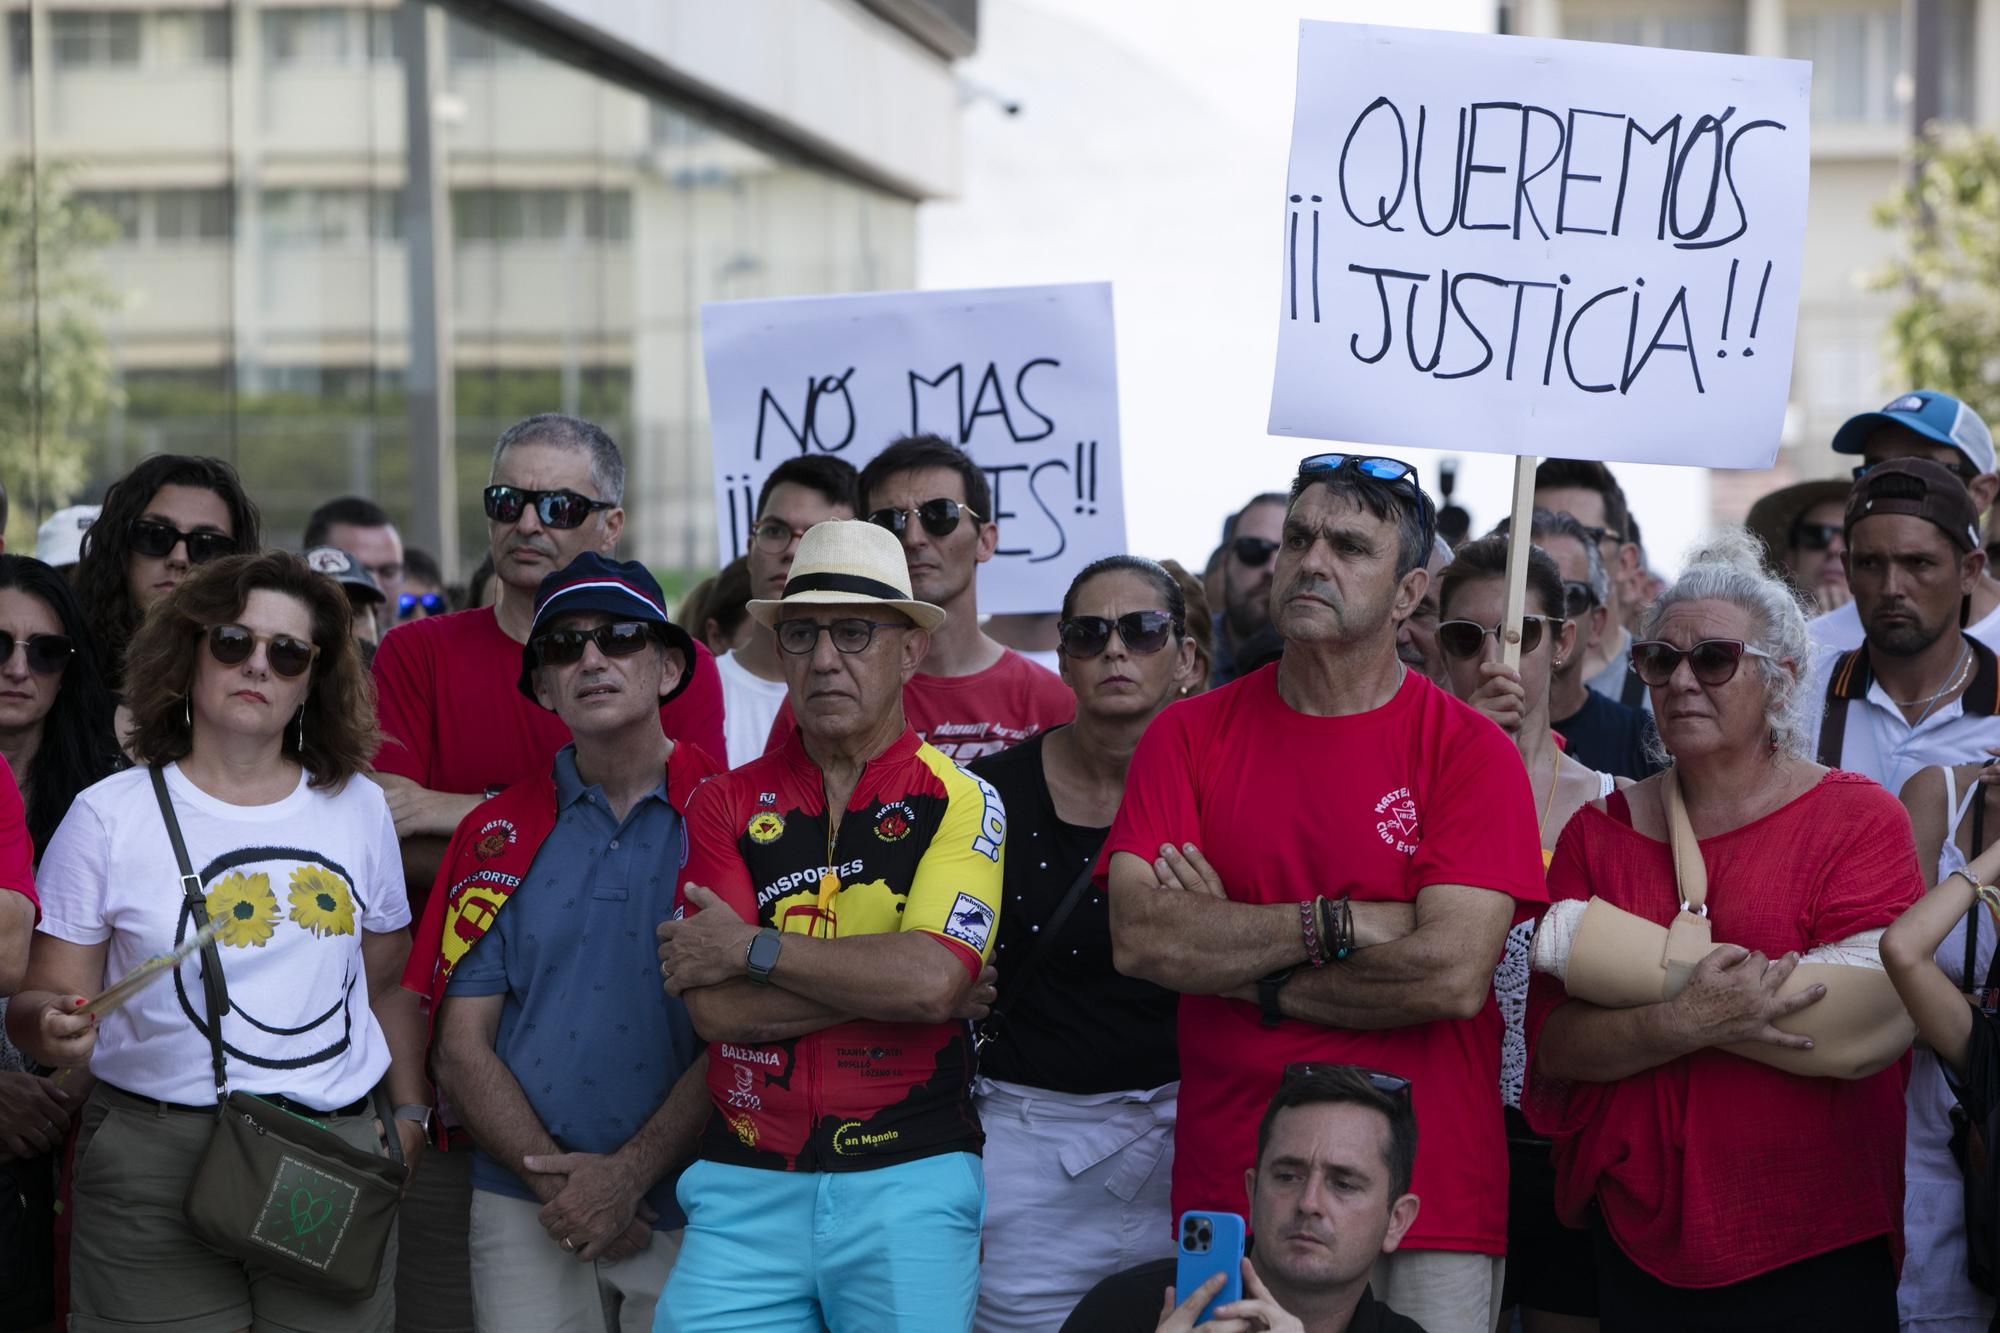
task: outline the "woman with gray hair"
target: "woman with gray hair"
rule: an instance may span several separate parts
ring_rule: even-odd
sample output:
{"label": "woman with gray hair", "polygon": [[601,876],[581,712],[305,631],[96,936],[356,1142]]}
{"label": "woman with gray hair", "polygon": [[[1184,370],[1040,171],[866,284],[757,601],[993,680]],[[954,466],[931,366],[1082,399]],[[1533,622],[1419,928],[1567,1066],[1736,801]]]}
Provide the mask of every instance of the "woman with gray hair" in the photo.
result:
{"label": "woman with gray hair", "polygon": [[1878,959],[1880,932],[1922,893],[1908,819],[1895,798],[1867,779],[1815,765],[1803,750],[1808,697],[1798,678],[1809,647],[1801,610],[1787,588],[1763,571],[1748,535],[1733,529],[1694,553],[1682,575],[1648,611],[1631,662],[1651,694],[1668,770],[1580,810],[1564,831],[1549,872],[1550,912],[1537,936],[1526,1026],[1530,1066],[1523,1108],[1533,1128],[1553,1138],[1559,1215],[1594,1232],[1602,1328],[1622,1330],[1747,1329],[1894,1330],[1904,1112],[1900,1083],[1911,1030]]}

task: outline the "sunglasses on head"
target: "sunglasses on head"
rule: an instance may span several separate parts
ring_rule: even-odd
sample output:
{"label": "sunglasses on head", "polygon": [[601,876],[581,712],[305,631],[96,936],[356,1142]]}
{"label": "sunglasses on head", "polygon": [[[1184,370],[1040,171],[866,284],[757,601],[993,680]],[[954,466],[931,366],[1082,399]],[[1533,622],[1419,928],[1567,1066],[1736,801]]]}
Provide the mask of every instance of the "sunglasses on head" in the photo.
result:
{"label": "sunglasses on head", "polygon": [[420,607],[426,616],[441,613],[447,609],[446,599],[439,593],[414,594],[405,592],[400,595],[398,606],[399,619],[410,618]]}
{"label": "sunglasses on head", "polygon": [[[1497,625],[1489,628],[1470,620],[1457,619],[1439,623],[1436,632],[1439,647],[1448,656],[1459,659],[1472,659],[1480,654],[1484,640],[1489,635],[1500,641],[1504,626]],[[1551,617],[1524,614],[1521,632],[1521,653],[1533,653],[1541,644],[1545,627],[1558,626],[1563,622]]]}
{"label": "sunglasses on head", "polygon": [[1580,617],[1599,605],[1599,600],[1593,587],[1586,582],[1565,580],[1564,585],[1564,602],[1565,616],[1572,619]]}
{"label": "sunglasses on head", "polygon": [[544,632],[533,640],[538,662],[545,666],[565,666],[581,661],[587,644],[595,643],[600,653],[607,658],[632,655],[642,650],[652,640],[652,627],[644,622],[625,621],[608,623],[591,629],[561,629]]}
{"label": "sunglasses on head", "polygon": [[1792,532],[1792,543],[1795,548],[1816,552],[1828,549],[1834,540],[1842,536],[1844,529],[1842,524],[1810,523],[1802,521],[1794,525]]}
{"label": "sunglasses on head", "polygon": [[1307,457],[1298,464],[1298,475],[1302,478],[1353,470],[1370,479],[1406,486],[1418,502],[1422,544],[1426,549],[1432,544],[1435,527],[1435,516],[1431,500],[1421,487],[1416,469],[1404,461],[1385,457],[1327,453]]}
{"label": "sunglasses on head", "polygon": [[483,491],[485,513],[490,520],[502,523],[517,523],[528,507],[533,506],[542,525],[554,529],[573,529],[581,526],[592,513],[616,508],[613,502],[592,499],[569,490],[529,490],[503,485],[491,485]]}
{"label": "sunglasses on head", "polygon": [[281,678],[293,679],[307,672],[320,652],[319,645],[288,635],[262,636],[241,625],[225,624],[210,627],[205,633],[211,656],[222,666],[237,666],[249,660],[258,644],[266,645],[266,660],[271,670]]}
{"label": "sunglasses on head", "polygon": [[1114,628],[1128,652],[1148,655],[1160,651],[1182,628],[1169,613],[1155,610],[1128,612],[1114,620],[1097,616],[1079,616],[1062,620],[1058,626],[1060,645],[1065,656],[1078,660],[1094,658],[1107,649]]}
{"label": "sunglasses on head", "polygon": [[1255,568],[1267,564],[1280,545],[1277,541],[1258,537],[1242,536],[1233,539],[1230,548],[1236,559],[1247,566]]}
{"label": "sunglasses on head", "polygon": [[181,531],[171,524],[158,519],[138,518],[129,523],[127,531],[129,547],[137,554],[151,558],[165,558],[179,544],[185,543],[189,564],[199,565],[217,557],[233,554],[237,548],[235,540],[227,534],[213,530]]}
{"label": "sunglasses on head", "polygon": [[803,656],[814,652],[821,634],[827,635],[839,653],[851,655],[861,653],[869,647],[875,632],[881,628],[901,629],[909,626],[901,622],[874,622],[857,617],[839,619],[823,624],[811,620],[797,619],[781,621],[775,627],[777,642],[782,650],[792,655]]}
{"label": "sunglasses on head", "polygon": [[72,638],[61,634],[37,634],[28,636],[25,640],[18,640],[9,632],[0,630],[0,664],[11,661],[17,642],[23,647],[27,665],[32,672],[39,674],[52,674],[63,669],[73,654],[75,646]]}
{"label": "sunglasses on head", "polygon": [[1412,1082],[1407,1078],[1356,1066],[1326,1065],[1302,1062],[1296,1062],[1285,1065],[1282,1072],[1282,1082],[1293,1082],[1322,1073],[1341,1072],[1359,1074],[1378,1092],[1391,1096],[1408,1095]]}
{"label": "sunglasses on head", "polygon": [[1630,647],[1630,661],[1634,671],[1648,687],[1662,687],[1668,684],[1684,657],[1688,662],[1696,681],[1705,686],[1718,686],[1732,680],[1744,655],[1768,659],[1770,655],[1739,640],[1711,639],[1698,642],[1685,650],[1665,641],[1640,641]]}
{"label": "sunglasses on head", "polygon": [[900,536],[906,531],[910,517],[915,516],[926,533],[933,537],[942,538],[956,530],[962,514],[968,515],[977,523],[981,516],[968,505],[949,498],[936,498],[928,500],[909,510],[887,507],[876,509],[867,516],[867,520]]}

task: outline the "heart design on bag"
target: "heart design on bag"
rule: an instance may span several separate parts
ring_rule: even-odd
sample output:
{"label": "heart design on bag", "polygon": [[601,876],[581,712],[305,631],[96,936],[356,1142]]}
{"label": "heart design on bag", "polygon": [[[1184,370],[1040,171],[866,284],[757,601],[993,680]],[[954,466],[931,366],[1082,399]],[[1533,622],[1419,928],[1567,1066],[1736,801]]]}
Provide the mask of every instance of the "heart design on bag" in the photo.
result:
{"label": "heart design on bag", "polygon": [[295,1238],[302,1239],[317,1230],[329,1220],[333,1211],[333,1203],[331,1199],[316,1196],[303,1187],[293,1191],[290,1203],[291,1220]]}

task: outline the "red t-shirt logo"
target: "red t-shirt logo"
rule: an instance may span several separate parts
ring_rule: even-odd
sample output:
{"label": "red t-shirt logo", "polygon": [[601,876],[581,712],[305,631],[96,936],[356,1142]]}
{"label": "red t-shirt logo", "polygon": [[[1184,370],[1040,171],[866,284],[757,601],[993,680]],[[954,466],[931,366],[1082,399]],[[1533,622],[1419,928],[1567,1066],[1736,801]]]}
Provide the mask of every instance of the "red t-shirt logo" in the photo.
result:
{"label": "red t-shirt logo", "polygon": [[1374,812],[1378,817],[1376,831],[1385,844],[1404,854],[1414,854],[1419,837],[1420,818],[1416,805],[1407,787],[1402,787],[1389,792],[1375,803]]}

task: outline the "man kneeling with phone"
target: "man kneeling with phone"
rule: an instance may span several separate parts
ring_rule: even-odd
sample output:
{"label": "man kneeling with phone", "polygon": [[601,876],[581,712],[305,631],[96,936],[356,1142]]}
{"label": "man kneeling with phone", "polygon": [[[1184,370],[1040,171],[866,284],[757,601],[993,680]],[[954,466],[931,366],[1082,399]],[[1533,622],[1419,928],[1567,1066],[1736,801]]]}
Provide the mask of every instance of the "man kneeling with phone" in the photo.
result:
{"label": "man kneeling with phone", "polygon": [[[1221,1247],[1243,1234],[1238,1218],[1190,1213],[1177,1229],[1182,1255],[1129,1269],[1100,1282],[1073,1311],[1062,1333],[1189,1333],[1196,1329],[1251,1333],[1425,1333],[1420,1325],[1371,1297],[1368,1282],[1375,1260],[1394,1251],[1417,1216],[1420,1200],[1409,1191],[1416,1150],[1417,1128],[1407,1080],[1353,1066],[1289,1066],[1259,1125],[1256,1162],[1244,1175],[1254,1251],[1225,1269],[1215,1256],[1189,1253],[1191,1235]],[[1205,1268],[1214,1274],[1187,1292],[1177,1290],[1177,1272],[1196,1273]],[[1228,1286],[1238,1298],[1217,1303]]]}

